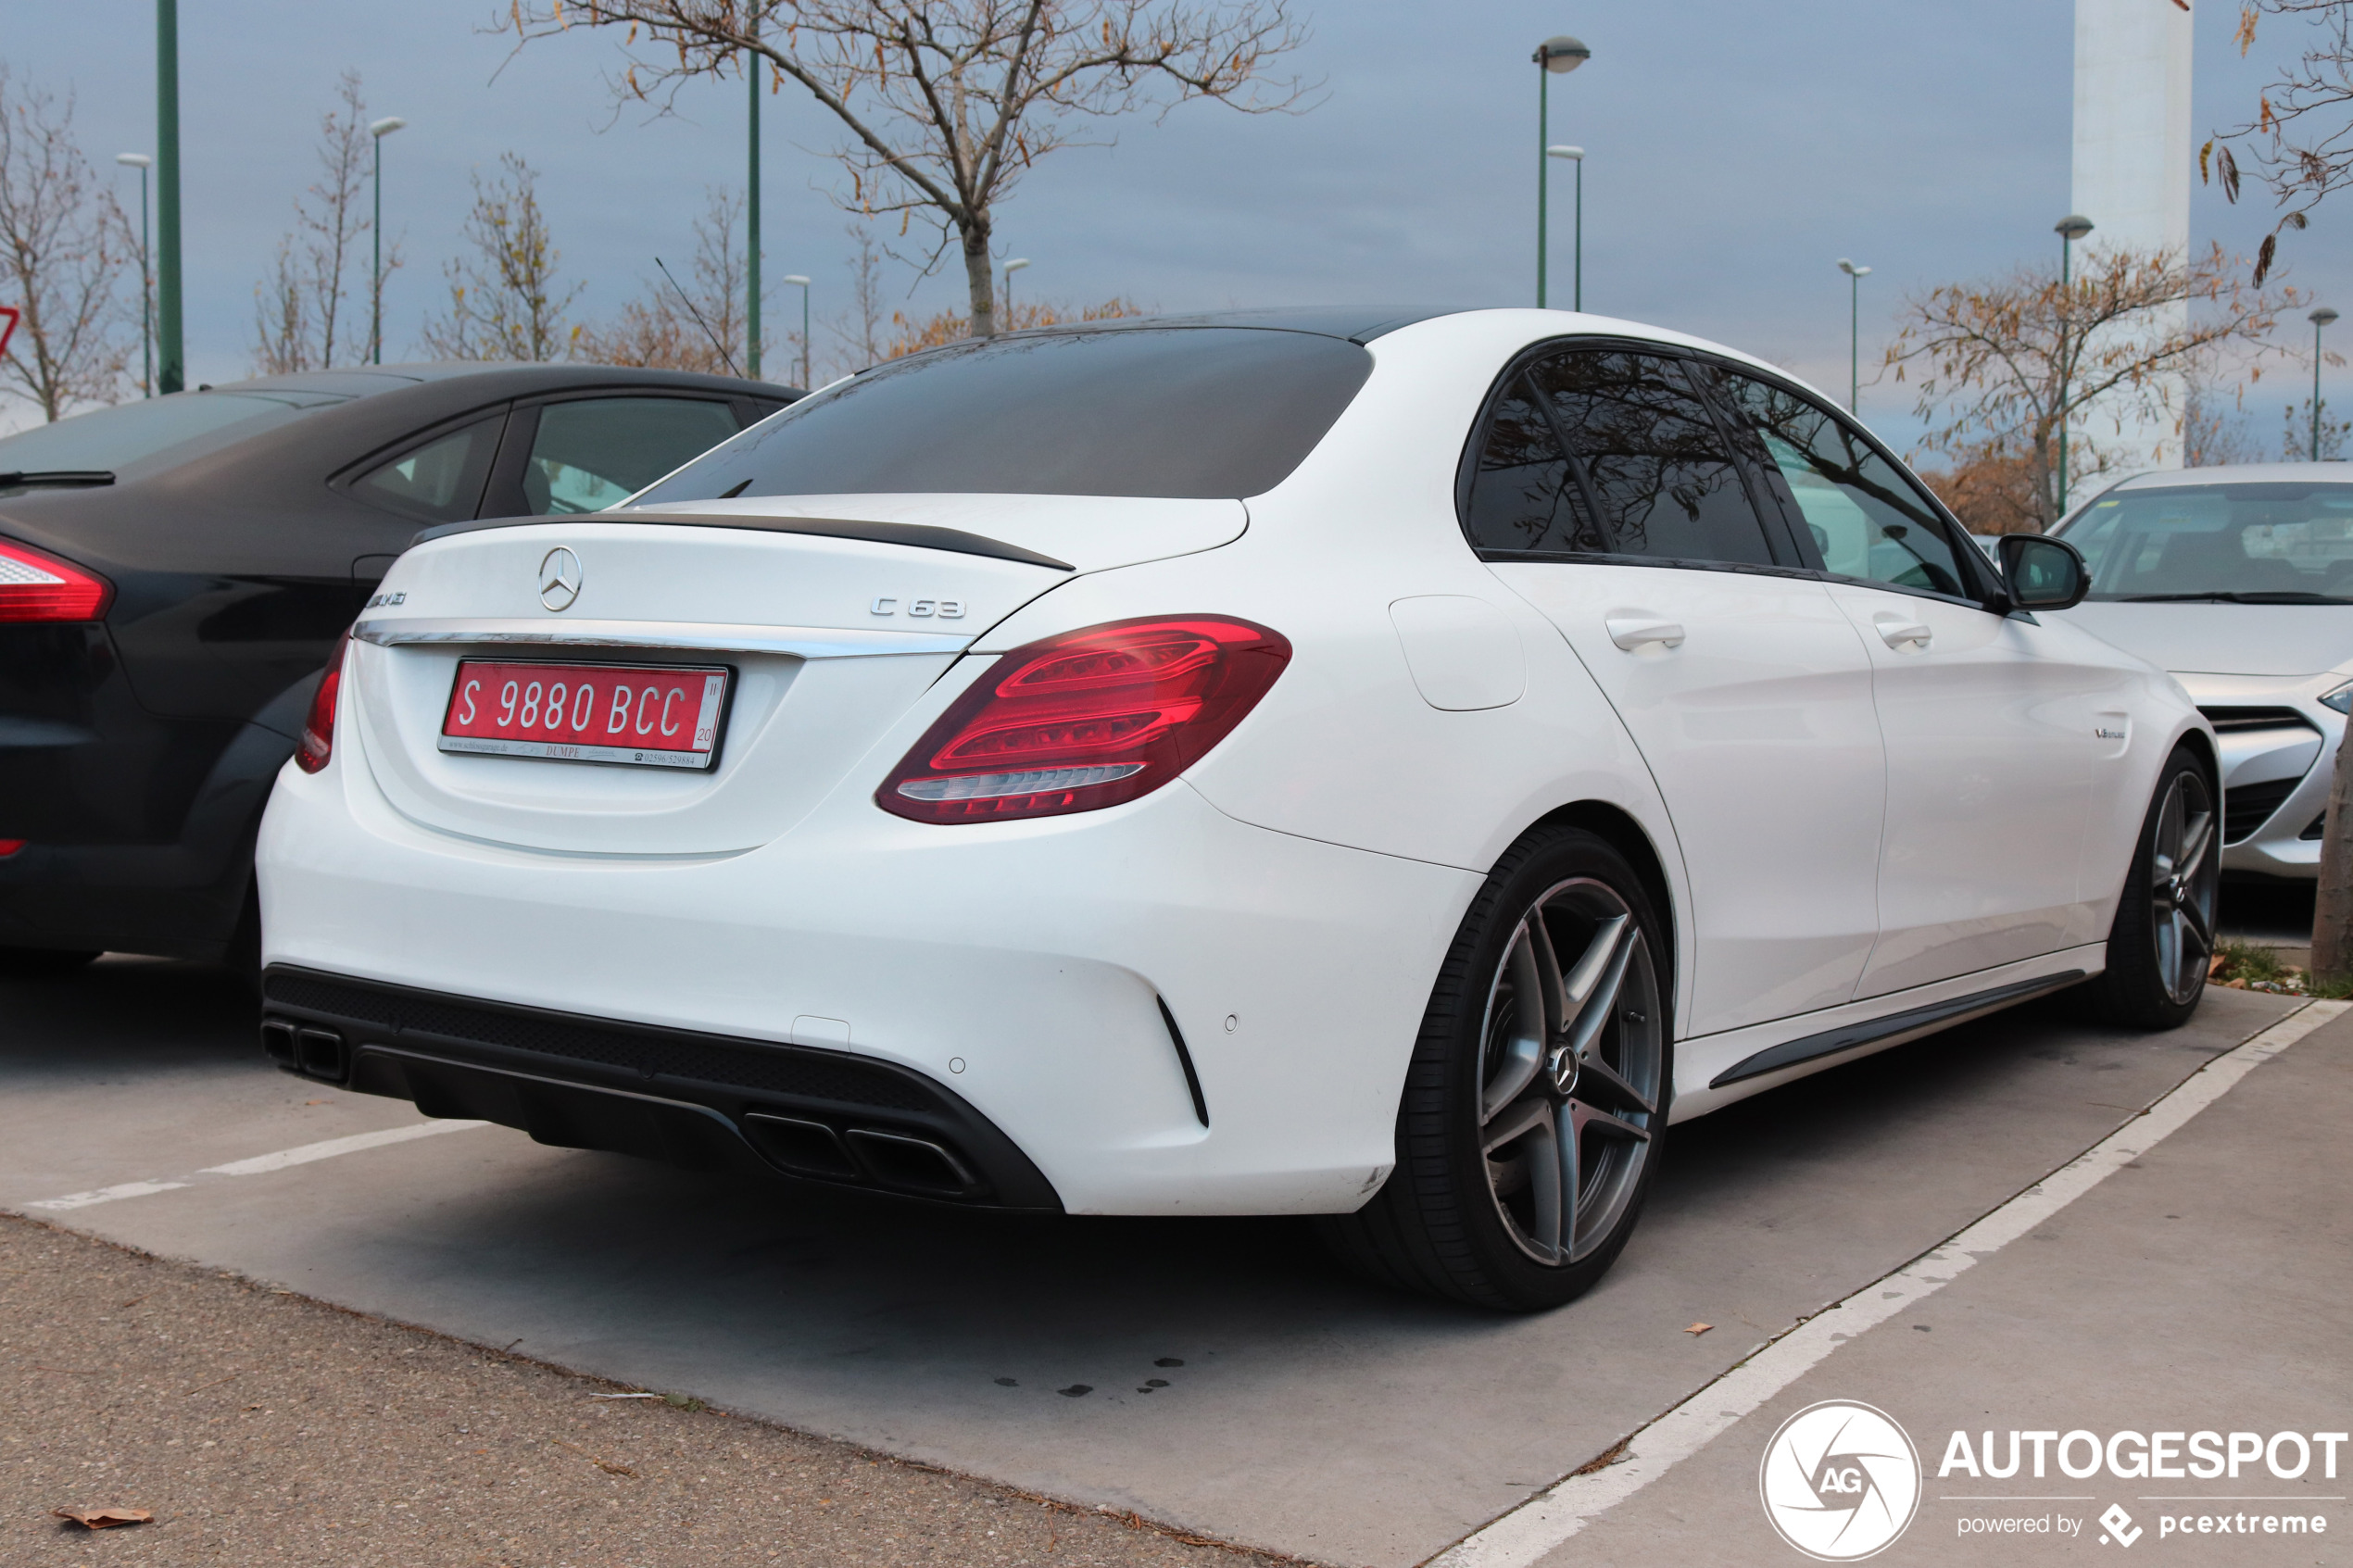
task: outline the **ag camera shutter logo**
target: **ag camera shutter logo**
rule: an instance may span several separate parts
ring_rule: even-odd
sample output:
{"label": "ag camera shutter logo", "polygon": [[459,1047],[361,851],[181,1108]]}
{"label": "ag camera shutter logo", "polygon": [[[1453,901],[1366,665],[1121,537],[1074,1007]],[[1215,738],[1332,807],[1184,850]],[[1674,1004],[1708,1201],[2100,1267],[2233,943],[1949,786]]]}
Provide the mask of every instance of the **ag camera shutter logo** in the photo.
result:
{"label": "ag camera shutter logo", "polygon": [[1845,1401],[1823,1401],[1798,1411],[1782,1424],[1768,1444],[1759,1472],[1759,1492],[1768,1519],[1784,1541],[1805,1555],[1824,1562],[1853,1562],[1872,1556],[1898,1539],[1911,1523],[1920,1499],[1923,1474],[1916,1449],[1899,1424],[1877,1408]]}

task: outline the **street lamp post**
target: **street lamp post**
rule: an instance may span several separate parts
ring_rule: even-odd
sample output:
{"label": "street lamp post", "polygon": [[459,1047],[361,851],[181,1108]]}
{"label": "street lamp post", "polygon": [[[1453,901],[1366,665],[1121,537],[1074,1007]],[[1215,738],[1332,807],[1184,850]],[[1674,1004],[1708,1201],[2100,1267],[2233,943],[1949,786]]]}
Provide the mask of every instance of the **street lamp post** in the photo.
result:
{"label": "street lamp post", "polygon": [[1559,35],[1540,44],[1531,58],[1540,66],[1540,164],[1537,261],[1537,305],[1541,309],[1546,303],[1549,155],[1549,84],[1552,74],[1568,74],[1591,57],[1590,48],[1572,36]]}
{"label": "street lamp post", "polygon": [[1859,280],[1873,270],[1869,265],[1857,265],[1848,258],[1839,258],[1837,267],[1850,278],[1850,414],[1858,414],[1859,388]]}
{"label": "street lamp post", "polygon": [[799,287],[803,295],[803,328],[801,335],[801,386],[804,391],[811,390],[810,348],[810,289],[812,281],[807,275],[792,274],[780,280],[784,285]]}
{"label": "street lamp post", "polygon": [[2071,284],[2071,245],[2087,235],[2095,228],[2092,220],[2079,214],[2070,214],[2054,226],[2062,239],[2060,373],[2058,418],[2057,491],[2057,510],[2062,514],[2066,511],[2069,493],[2068,428],[2069,424],[2068,384],[2074,345],[2067,330],[2070,314],[2069,294]]}
{"label": "street lamp post", "polygon": [[2322,406],[2321,399],[2322,332],[2326,326],[2338,319],[2339,313],[2332,307],[2322,306],[2311,311],[2308,318],[2315,327],[2315,358],[2311,414],[2310,459],[2315,462],[2321,461],[2321,441]]}
{"label": "street lamp post", "polygon": [[382,144],[384,137],[404,127],[407,122],[401,117],[386,117],[371,122],[369,128],[373,149],[373,218],[371,231],[372,254],[371,258],[370,362],[381,365],[382,333],[382,294],[384,275],[382,259]]}
{"label": "street lamp post", "polygon": [[1572,309],[1581,310],[1581,204],[1582,165],[1586,153],[1580,145],[1556,145],[1546,148],[1548,157],[1569,161],[1576,165],[1573,232],[1573,282]]}
{"label": "street lamp post", "polygon": [[749,83],[746,314],[748,377],[757,381],[761,375],[762,325],[761,321],[761,165],[759,53],[746,50],[746,77]]}
{"label": "street lamp post", "polygon": [[155,395],[154,378],[153,289],[150,258],[148,172],[153,161],[149,156],[136,153],[117,154],[117,164],[139,169],[142,187],[142,240],[140,256],[142,278],[143,397]]}
{"label": "street lamp post", "polygon": [[1005,331],[1017,330],[1013,309],[1012,277],[1014,272],[1032,265],[1028,257],[1008,259],[1003,270],[1003,290],[1005,304]]}
{"label": "street lamp post", "polygon": [[177,0],[156,0],[157,52],[157,224],[158,241],[157,265],[157,385],[162,394],[179,393],[185,385],[181,255],[181,198],[178,84]]}

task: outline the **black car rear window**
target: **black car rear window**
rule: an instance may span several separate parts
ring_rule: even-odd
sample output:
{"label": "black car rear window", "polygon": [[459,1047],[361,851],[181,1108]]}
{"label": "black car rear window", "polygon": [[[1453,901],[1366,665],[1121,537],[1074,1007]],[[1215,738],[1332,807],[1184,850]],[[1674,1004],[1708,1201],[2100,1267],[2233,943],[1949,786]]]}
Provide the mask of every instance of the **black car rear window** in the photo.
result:
{"label": "black car rear window", "polygon": [[1369,375],[1372,357],[1355,343],[1313,333],[1245,328],[1137,328],[1001,338],[962,345],[885,365],[773,417],[645,492],[631,504],[648,507],[730,496],[876,493],[1024,493],[1183,498],[1238,498],[1265,493],[1285,479],[1329,429]]}
{"label": "black car rear window", "polygon": [[58,470],[120,470],[185,443],[234,431],[236,440],[295,418],[308,407],[344,399],[257,396],[223,392],[180,393],[79,414],[0,439],[0,472]]}

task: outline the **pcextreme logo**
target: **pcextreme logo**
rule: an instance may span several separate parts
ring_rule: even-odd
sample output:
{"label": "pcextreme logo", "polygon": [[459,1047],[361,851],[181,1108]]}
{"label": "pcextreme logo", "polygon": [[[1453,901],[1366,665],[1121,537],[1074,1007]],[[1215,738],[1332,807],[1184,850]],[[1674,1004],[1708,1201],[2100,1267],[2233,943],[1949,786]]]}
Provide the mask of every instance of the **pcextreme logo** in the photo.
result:
{"label": "pcextreme logo", "polygon": [[1790,1547],[1821,1562],[1850,1562],[1870,1557],[1897,1540],[1914,1519],[1922,1491],[1922,1469],[1915,1448],[1899,1424],[1875,1407],[1845,1401],[1822,1401],[1797,1412],[1782,1424],[1768,1445],[1759,1474],[1760,1496],[1769,1522]]}

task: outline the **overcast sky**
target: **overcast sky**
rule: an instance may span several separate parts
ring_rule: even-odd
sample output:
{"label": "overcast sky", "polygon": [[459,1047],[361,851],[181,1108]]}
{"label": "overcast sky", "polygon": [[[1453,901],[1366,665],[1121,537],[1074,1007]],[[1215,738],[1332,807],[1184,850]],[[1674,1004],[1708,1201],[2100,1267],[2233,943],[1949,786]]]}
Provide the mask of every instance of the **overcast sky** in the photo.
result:
{"label": "overcast sky", "polygon": [[[1538,40],[1562,31],[1585,39],[1593,60],[1554,86],[1553,139],[1586,145],[1586,306],[1692,332],[1755,352],[1834,388],[1845,383],[1847,298],[1839,256],[1871,264],[1861,314],[1866,375],[1904,294],[2050,257],[2069,198],[2072,7],[2059,0],[1504,0],[1442,7],[1397,0],[1302,0],[1311,35],[1295,66],[1322,85],[1307,113],[1250,118],[1207,103],[1117,124],[1115,146],[1065,150],[1037,168],[997,217],[1001,253],[1033,258],[1016,284],[1026,296],[1076,304],[1125,295],[1161,310],[1307,302],[1532,303]],[[230,381],[250,370],[255,289],[315,167],[312,144],[344,69],[361,72],[370,111],[409,120],[386,144],[386,225],[409,260],[387,295],[387,357],[412,351],[422,320],[446,298],[439,264],[456,250],[471,175],[512,150],[535,165],[565,272],[587,284],[577,310],[599,318],[642,289],[656,253],[678,266],[710,184],[740,185],[744,157],[742,83],[694,88],[674,119],[614,110],[603,77],[619,57],[615,35],[587,31],[512,53],[485,0],[198,0],[182,6],[189,380]],[[78,97],[80,132],[94,158],[153,147],[152,6],[131,0],[13,6],[0,53],[19,77]],[[812,274],[820,323],[846,303],[848,239],[829,122],[792,86],[766,101],[766,223],[768,271]],[[2230,38],[2236,6],[2203,0],[2196,21],[2196,134],[2239,120],[2299,31],[2274,21],[2245,61]],[[2343,197],[2289,247],[2289,279],[2330,300],[2353,295],[2353,197]],[[2194,194],[2193,237],[2249,252],[2269,224],[2264,196],[2233,209],[2205,188]],[[914,315],[962,302],[961,275],[893,277],[893,302]],[[1864,415],[1902,444],[1919,430],[1900,386],[1864,390]],[[2295,374],[2280,371],[2247,398],[2257,436],[2273,444]],[[1555,183],[1554,304],[1567,299],[1567,187]]]}

